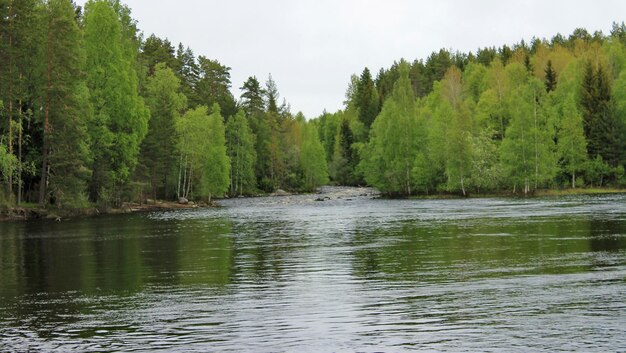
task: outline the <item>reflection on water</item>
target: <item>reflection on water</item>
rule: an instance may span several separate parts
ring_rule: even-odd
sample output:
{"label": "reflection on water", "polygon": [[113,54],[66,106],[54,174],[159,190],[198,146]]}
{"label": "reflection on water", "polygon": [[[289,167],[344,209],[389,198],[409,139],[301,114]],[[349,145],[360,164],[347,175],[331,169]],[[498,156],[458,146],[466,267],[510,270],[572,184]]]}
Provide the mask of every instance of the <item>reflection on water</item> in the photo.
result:
{"label": "reflection on water", "polygon": [[395,351],[419,349],[444,351],[511,350],[618,351],[626,346],[626,196],[577,197],[522,200],[481,199],[463,200],[371,200],[366,197],[315,202],[313,197],[296,196],[285,199],[240,199],[223,201],[224,208],[89,218],[64,222],[0,223],[0,351],[127,351],[153,349],[182,351]]}

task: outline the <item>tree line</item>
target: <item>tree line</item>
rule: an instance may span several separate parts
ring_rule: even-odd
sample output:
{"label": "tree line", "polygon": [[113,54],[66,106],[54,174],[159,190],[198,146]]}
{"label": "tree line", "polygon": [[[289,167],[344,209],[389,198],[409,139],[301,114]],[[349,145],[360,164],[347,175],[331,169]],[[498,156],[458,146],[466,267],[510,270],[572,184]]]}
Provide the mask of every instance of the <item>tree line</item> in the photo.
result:
{"label": "tree line", "polygon": [[567,38],[562,35],[509,46],[484,48],[468,54],[441,49],[424,60],[400,61],[374,74],[367,68],[352,77],[346,93],[344,109],[308,120],[300,113],[293,114],[270,75],[264,83],[253,75],[242,83],[238,100],[231,93],[230,67],[154,35],[144,38],[128,8],[118,0],[89,0],[82,9],[69,0],[8,0],[0,2],[0,178],[0,204],[11,206],[27,202],[62,207],[117,206],[124,202],[151,199],[198,199],[255,194],[280,189],[308,192],[330,181],[342,185],[371,185],[392,196],[446,192],[461,194],[496,192],[531,193],[540,188],[626,186],[626,26],[615,23],[610,35],[578,29]]}
{"label": "tree line", "polygon": [[530,194],[541,188],[626,186],[626,28],[623,24],[614,24],[609,36],[597,31],[592,35],[583,29],[577,29],[567,38],[559,34],[550,40],[534,38],[529,45],[523,41],[511,47],[479,49],[476,53],[452,53],[446,50],[435,52],[425,60],[410,62],[400,60],[387,69],[381,69],[375,78],[367,67],[360,76],[353,76],[346,95],[345,109],[332,114],[326,113],[316,120],[325,149],[332,181],[349,185],[369,184],[390,195],[411,195],[443,192],[461,194],[498,192]]}
{"label": "tree line", "polygon": [[63,207],[83,207],[94,204],[104,207],[118,206],[125,201],[140,201],[148,199],[207,199],[227,195],[244,195],[281,188],[296,190],[312,190],[328,180],[326,161],[316,125],[307,121],[302,114],[292,114],[286,101],[280,102],[277,86],[271,76],[263,86],[254,75],[243,83],[241,98],[237,101],[231,92],[230,68],[204,56],[196,57],[191,49],[180,44],[176,48],[167,40],[155,36],[143,37],[128,7],[117,0],[89,0],[82,9],[69,0],[8,0],[0,2],[0,177],[3,187],[0,193],[0,203],[9,206],[26,202]]}

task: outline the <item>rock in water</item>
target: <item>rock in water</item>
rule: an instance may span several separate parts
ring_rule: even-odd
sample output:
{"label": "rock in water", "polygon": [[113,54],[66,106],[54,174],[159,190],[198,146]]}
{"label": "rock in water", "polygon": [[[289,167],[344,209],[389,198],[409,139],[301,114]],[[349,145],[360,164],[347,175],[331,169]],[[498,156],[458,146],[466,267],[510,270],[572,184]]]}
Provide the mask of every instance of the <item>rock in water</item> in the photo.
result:
{"label": "rock in water", "polygon": [[278,189],[271,195],[276,196],[290,196],[291,194],[281,189]]}
{"label": "rock in water", "polygon": [[178,202],[180,203],[178,204],[182,204],[185,205],[189,203],[189,200],[183,197],[180,197]]}

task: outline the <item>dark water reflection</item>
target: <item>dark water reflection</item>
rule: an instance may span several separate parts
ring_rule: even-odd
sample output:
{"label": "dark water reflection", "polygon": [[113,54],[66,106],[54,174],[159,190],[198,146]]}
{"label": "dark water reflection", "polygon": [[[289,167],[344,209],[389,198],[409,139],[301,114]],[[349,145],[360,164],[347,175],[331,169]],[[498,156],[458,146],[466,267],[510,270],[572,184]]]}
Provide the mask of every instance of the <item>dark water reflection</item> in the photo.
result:
{"label": "dark water reflection", "polygon": [[299,196],[290,198],[229,200],[219,209],[102,217],[61,222],[0,223],[0,351],[247,351],[396,351],[416,349],[442,351],[620,351],[626,347],[626,196],[577,197],[527,200],[476,199],[468,200],[371,200],[363,198],[313,202],[311,197]]}

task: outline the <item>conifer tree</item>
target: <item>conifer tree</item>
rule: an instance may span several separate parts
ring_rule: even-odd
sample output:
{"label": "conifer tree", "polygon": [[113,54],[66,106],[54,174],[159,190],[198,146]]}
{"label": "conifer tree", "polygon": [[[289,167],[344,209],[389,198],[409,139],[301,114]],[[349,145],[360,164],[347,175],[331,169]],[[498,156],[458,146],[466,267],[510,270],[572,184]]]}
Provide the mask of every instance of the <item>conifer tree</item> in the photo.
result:
{"label": "conifer tree", "polygon": [[359,112],[359,119],[365,126],[368,131],[379,112],[379,99],[377,91],[368,68],[365,68],[363,71],[357,84],[356,93],[356,106]]}
{"label": "conifer tree", "polygon": [[180,91],[180,81],[169,67],[165,63],[160,63],[155,66],[153,75],[148,78],[146,90],[146,104],[150,111],[150,118],[148,126],[148,132],[142,143],[140,153],[140,167],[145,168],[143,177],[149,184],[153,198],[170,198],[173,194],[175,182],[177,156],[175,152],[176,140],[175,122],[186,106],[186,98]]}
{"label": "conifer tree", "polygon": [[557,85],[557,81],[556,74],[552,65],[552,61],[548,60],[545,70],[545,84],[546,90],[548,93],[555,90]]}

